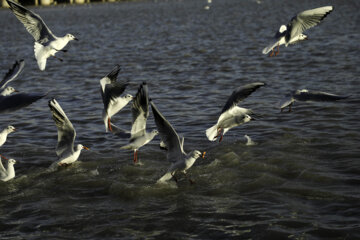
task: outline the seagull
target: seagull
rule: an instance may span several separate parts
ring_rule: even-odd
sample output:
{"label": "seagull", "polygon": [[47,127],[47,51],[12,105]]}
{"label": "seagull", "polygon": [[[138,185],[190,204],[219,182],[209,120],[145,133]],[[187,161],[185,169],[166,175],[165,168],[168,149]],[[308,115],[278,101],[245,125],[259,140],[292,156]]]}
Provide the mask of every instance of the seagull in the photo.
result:
{"label": "seagull", "polygon": [[270,57],[274,55],[274,49],[277,45],[277,50],[275,53],[275,57],[279,52],[279,46],[285,44],[286,48],[290,44],[294,44],[300,41],[306,40],[308,39],[307,35],[303,34],[304,31],[313,27],[317,25],[329,14],[334,10],[333,6],[326,6],[304,11],[299,13],[291,19],[287,25],[282,25],[279,30],[275,35],[276,42],[271,44],[263,49],[262,53],[267,54],[271,51]]}
{"label": "seagull", "polygon": [[10,125],[8,126],[0,132],[0,147],[6,142],[8,134],[9,134],[16,131],[15,127]]}
{"label": "seagull", "polygon": [[[58,58],[54,55],[59,51],[67,52],[63,48],[67,45],[70,40],[79,40],[71,34],[67,34],[63,37],[59,37],[55,36],[47,26],[40,16],[19,4],[15,2],[10,0],[6,0],[10,7],[10,8],[18,19],[25,27],[28,32],[32,35],[35,40],[34,47],[34,51],[38,66],[41,71],[45,70],[47,58],[51,56]],[[61,61],[63,59],[57,58]]]}
{"label": "seagull", "polygon": [[234,90],[232,94],[228,99],[225,105],[222,110],[221,114],[216,124],[210,128],[206,130],[206,135],[209,141],[214,141],[220,136],[219,142],[221,142],[224,134],[232,128],[240,125],[254,119],[249,115],[253,112],[249,109],[238,107],[237,104],[244,99],[249,96],[249,95],[260,87],[265,85],[265,83],[257,82],[255,83],[248,84]]}
{"label": "seagull", "polygon": [[[16,160],[14,159],[8,159],[8,162],[7,169],[5,169],[2,163],[2,158],[0,155],[0,180],[4,182],[8,181],[14,178],[15,177],[15,173],[14,164],[16,164]],[[3,158],[7,160],[4,156]]]}
{"label": "seagull", "polygon": [[134,163],[137,163],[138,159],[138,149],[140,148],[152,140],[159,132],[156,130],[149,132],[146,131],[146,122],[149,115],[149,107],[148,88],[146,82],[143,82],[140,86],[136,95],[133,101],[132,108],[132,123],[130,143],[127,145],[120,148],[123,149],[129,149],[134,150]]}
{"label": "seagull", "polygon": [[124,95],[126,96],[121,97],[121,95],[124,91],[128,83],[118,83],[116,82],[118,74],[120,70],[120,66],[116,65],[112,71],[100,80],[102,99],[104,104],[104,108],[102,114],[103,120],[105,125],[106,133],[108,130],[112,131],[111,118],[114,115],[118,112],[130,102],[133,98],[133,96],[129,94]]}
{"label": "seagull", "polygon": [[191,179],[187,177],[186,172],[188,169],[192,167],[196,160],[200,157],[204,158],[206,152],[201,153],[200,151],[196,150],[191,151],[190,153],[186,154],[183,149],[184,142],[184,138],[180,138],[176,131],[170,123],[165,118],[157,108],[153,102],[150,102],[156,125],[161,137],[161,138],[167,147],[167,160],[171,162],[171,165],[164,176],[161,177],[158,181],[158,183],[166,182],[167,181],[174,177],[175,181],[177,181],[175,173],[179,171],[183,173],[188,179],[190,183],[194,183]]}
{"label": "seagull", "polygon": [[281,112],[285,109],[283,108],[289,107],[289,112],[291,112],[291,107],[295,101],[311,102],[312,101],[324,102],[325,101],[335,101],[345,99],[349,97],[350,96],[342,96],[324,92],[318,91],[310,91],[306,89],[300,89],[302,90],[297,90],[285,96],[280,103],[280,106]]}
{"label": "seagull", "polygon": [[24,67],[25,63],[25,61],[21,59],[21,60],[15,62],[13,65],[6,74],[3,79],[0,83],[0,95],[3,96],[7,96],[14,92],[18,92],[13,87],[9,87],[5,88],[7,84],[15,79],[22,71]]}
{"label": "seagull", "polygon": [[58,130],[58,142],[56,148],[56,153],[59,159],[51,165],[49,169],[54,169],[58,167],[56,166],[68,165],[76,161],[79,157],[82,149],[88,150],[90,149],[79,143],[74,150],[74,143],[76,136],[76,132],[72,124],[61,107],[54,97],[53,99],[49,101],[49,106],[52,113],[53,120],[54,120]]}

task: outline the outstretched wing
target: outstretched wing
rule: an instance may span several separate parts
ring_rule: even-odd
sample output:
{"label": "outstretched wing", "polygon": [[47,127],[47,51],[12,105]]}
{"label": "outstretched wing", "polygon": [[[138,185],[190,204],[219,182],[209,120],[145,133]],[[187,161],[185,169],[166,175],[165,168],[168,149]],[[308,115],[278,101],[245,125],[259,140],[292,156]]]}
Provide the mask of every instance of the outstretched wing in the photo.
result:
{"label": "outstretched wing", "polygon": [[149,115],[149,107],[148,88],[146,82],[143,82],[140,86],[136,95],[134,99],[133,98],[132,111],[132,121],[131,138],[144,134],[146,130],[146,124],[147,118]]}
{"label": "outstretched wing", "polygon": [[118,74],[120,70],[120,65],[116,65],[112,71],[100,80],[102,98],[103,100],[105,110],[107,110],[111,99],[114,99],[120,96],[125,90],[128,84],[127,82],[123,83],[118,83],[116,82]]}
{"label": "outstretched wing", "polygon": [[292,96],[298,101],[335,101],[345,99],[349,97],[350,96],[343,96],[337,95],[330,93],[323,92],[317,91],[310,91],[303,89],[304,90],[299,90]]}
{"label": "outstretched wing", "polygon": [[315,26],[319,24],[329,13],[333,11],[333,6],[326,6],[313,9],[312,9],[301,12],[291,19],[291,21],[288,26],[291,28],[290,35],[290,39],[297,36],[302,33],[306,30]]}
{"label": "outstretched wing", "polygon": [[25,61],[22,59],[20,60],[15,62],[13,65],[6,74],[3,79],[0,83],[0,89],[6,88],[4,87],[10,82],[14,80],[22,71],[25,65]]}
{"label": "outstretched wing", "polygon": [[265,83],[257,82],[255,83],[253,83],[245,85],[234,90],[232,94],[228,99],[224,107],[223,108],[221,113],[223,113],[225,112],[234,106],[235,106],[241,101],[247,97],[252,93],[258,89],[260,87],[265,85]]}
{"label": "outstretched wing", "polygon": [[155,121],[158,130],[162,140],[166,145],[168,151],[167,152],[167,157],[168,161],[172,162],[176,162],[182,160],[182,154],[184,153],[183,148],[183,137],[181,141],[176,131],[172,126],[165,118],[157,108],[155,104],[152,101],[150,102]]}
{"label": "outstretched wing", "polygon": [[64,154],[73,153],[74,149],[74,143],[76,135],[75,129],[63,110],[57,101],[54,98],[49,101],[49,106],[52,113],[53,120],[54,120],[58,130],[58,141],[56,149],[56,153],[59,157],[63,155]]}
{"label": "outstretched wing", "polygon": [[9,0],[7,0],[8,3],[11,9],[20,22],[22,22],[25,27],[30,34],[34,37],[35,41],[39,42],[39,43],[43,44],[51,40],[55,39],[55,37],[48,27],[46,25],[40,16],[36,14],[19,4],[13,1]]}
{"label": "outstretched wing", "polygon": [[11,112],[15,111],[27,106],[36,101],[47,95],[45,94],[34,94],[20,93],[18,94],[14,94],[7,96],[0,96],[0,113],[4,113]]}

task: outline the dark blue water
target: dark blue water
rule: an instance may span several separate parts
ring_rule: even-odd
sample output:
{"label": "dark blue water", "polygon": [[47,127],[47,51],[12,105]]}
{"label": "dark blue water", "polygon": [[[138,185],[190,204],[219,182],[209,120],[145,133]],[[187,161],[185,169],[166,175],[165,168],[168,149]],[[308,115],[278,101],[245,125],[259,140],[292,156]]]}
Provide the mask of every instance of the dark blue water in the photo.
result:
{"label": "dark blue water", "polygon": [[[81,40],[69,44],[67,53],[57,53],[65,62],[49,59],[45,73],[39,71],[33,56],[33,39],[9,9],[1,9],[0,60],[2,77],[16,59],[24,58],[26,62],[24,73],[10,85],[23,92],[49,92],[47,97],[22,110],[0,116],[0,128],[12,124],[18,129],[0,149],[0,154],[16,159],[16,178],[0,185],[0,239],[360,239],[360,149],[359,78],[360,74],[359,41],[359,1],[265,1],[235,0],[213,1],[209,10],[204,9],[206,1],[189,1],[116,3],[34,8],[56,35],[73,34]],[[116,63],[123,67],[118,79],[131,81],[126,92],[135,95],[139,84],[144,81],[148,83],[150,96],[163,114],[185,138],[185,149],[207,151],[206,159],[199,159],[188,173],[196,183],[192,186],[182,177],[179,182],[162,185],[155,184],[169,166],[164,152],[158,148],[159,136],[140,150],[139,156],[143,166],[132,165],[132,152],[119,149],[128,142],[105,132],[101,117],[102,107],[99,80],[109,72]],[[241,103],[242,107],[249,107],[257,114],[259,119],[231,130],[220,144],[206,140],[205,130],[216,122],[221,109],[234,88],[255,81],[267,84]],[[286,48],[282,46],[278,57],[270,58],[261,53],[281,24],[286,24],[296,12],[332,4],[336,9],[318,26],[306,32],[311,40]],[[50,174],[45,171],[56,158],[55,149],[58,134],[46,101],[55,96],[77,130],[77,142],[92,149],[81,154],[79,161],[72,166]],[[285,93],[300,88],[324,91],[352,96],[347,100],[334,103],[296,103],[291,113],[281,113],[277,105]],[[128,107],[113,118],[114,123],[130,130],[131,112]],[[250,147],[245,145],[244,134],[248,135],[258,144]],[[156,128],[151,115],[148,120],[148,129]]]}

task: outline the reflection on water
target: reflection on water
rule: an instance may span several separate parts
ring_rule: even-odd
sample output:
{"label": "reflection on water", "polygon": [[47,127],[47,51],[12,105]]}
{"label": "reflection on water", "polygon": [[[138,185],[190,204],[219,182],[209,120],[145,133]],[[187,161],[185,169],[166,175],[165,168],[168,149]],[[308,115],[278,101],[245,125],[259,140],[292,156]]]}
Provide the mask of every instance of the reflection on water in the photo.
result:
{"label": "reflection on water", "polygon": [[[8,183],[0,183],[1,238],[52,239],[57,238],[100,239],[109,238],[226,239],[230,238],[273,239],[291,238],[296,239],[359,239],[359,140],[359,62],[357,41],[360,33],[356,21],[358,5],[356,1],[331,1],[335,9],[320,26],[308,31],[309,41],[288,48],[282,47],[277,58],[268,58],[261,52],[280,25],[286,23],[296,12],[330,4],[326,2],[240,1],[224,1],[213,1],[210,10],[204,10],[207,1],[112,3],[72,6],[68,5],[45,8],[34,8],[57,36],[72,32],[81,41],[69,44],[67,53],[57,53],[65,62],[49,59],[45,73],[39,71],[33,56],[33,39],[8,9],[0,10],[3,25],[0,36],[0,58],[2,76],[16,59],[24,58],[26,62],[24,73],[10,85],[24,92],[49,92],[48,97],[22,110],[0,117],[0,127],[4,128],[10,123],[18,129],[1,148],[1,154],[17,159],[16,178]],[[132,152],[119,149],[128,141],[105,133],[101,115],[102,107],[99,80],[111,70],[116,63],[123,66],[118,78],[131,81],[126,91],[134,96],[140,83],[147,80],[150,95],[162,113],[185,139],[185,150],[196,148],[208,152],[205,159],[199,159],[189,173],[196,183],[190,186],[186,179],[181,177],[179,183],[155,184],[169,166],[165,152],[158,147],[159,137],[141,149],[138,157],[143,163],[142,167],[132,165]],[[259,115],[258,120],[231,130],[220,144],[207,141],[204,131],[215,122],[227,98],[235,87],[254,81],[266,82],[267,86],[256,92],[241,104]],[[55,148],[58,134],[46,102],[53,96],[57,99],[77,130],[77,140],[92,149],[81,154],[80,161],[55,173],[47,173],[46,169],[56,159]],[[296,103],[293,113],[281,113],[277,106],[283,95],[298,88],[306,88],[353,96],[348,100],[334,103]],[[129,129],[131,122],[131,112],[128,106],[112,119],[116,125]],[[246,147],[245,134],[258,144]],[[151,115],[148,121],[148,129],[156,128]]]}

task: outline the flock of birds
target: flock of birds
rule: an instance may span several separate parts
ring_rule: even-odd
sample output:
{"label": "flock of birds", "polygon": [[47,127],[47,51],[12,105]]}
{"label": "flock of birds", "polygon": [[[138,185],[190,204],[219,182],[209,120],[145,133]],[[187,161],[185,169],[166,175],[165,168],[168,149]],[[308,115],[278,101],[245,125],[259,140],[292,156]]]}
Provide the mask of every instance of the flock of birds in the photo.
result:
{"label": "flock of birds", "polygon": [[[117,77],[121,67],[117,64],[112,71],[100,80],[100,88],[104,107],[102,115],[106,132],[111,132],[123,138],[129,138],[129,144],[120,148],[134,151],[134,163],[139,165],[138,154],[139,149],[151,141],[156,135],[160,135],[162,141],[159,145],[167,151],[167,158],[171,163],[170,168],[157,182],[165,182],[171,179],[178,180],[174,175],[178,172],[182,172],[192,184],[192,179],[187,177],[186,172],[195,162],[200,157],[205,158],[205,152],[194,150],[188,153],[184,152],[184,138],[180,137],[172,125],[167,121],[153,101],[149,98],[148,87],[145,81],[140,85],[135,96],[124,93],[129,82],[117,82]],[[60,51],[66,52],[64,48],[70,40],[79,40],[71,34],[67,34],[63,37],[57,37],[49,29],[40,16],[12,0],[7,0],[11,10],[26,29],[34,38],[34,51],[38,66],[41,71],[45,71],[47,59],[53,57],[62,60],[54,55]],[[206,135],[209,141],[222,141],[223,137],[230,129],[253,120],[253,112],[249,109],[238,107],[239,103],[265,84],[261,82],[256,82],[239,87],[233,91],[223,108],[216,124],[206,130]],[[267,54],[271,51],[270,56],[278,56],[280,44],[287,46],[307,39],[304,31],[317,25],[334,9],[331,5],[299,12],[287,25],[282,25],[275,35],[275,41],[263,49],[263,54]],[[58,102],[53,97],[48,104],[58,131],[58,142],[56,148],[58,159],[50,166],[49,170],[55,170],[60,166],[68,165],[76,161],[79,157],[82,149],[89,149],[81,144],[74,146],[76,135],[75,129]],[[37,94],[17,93],[13,87],[4,87],[16,78],[24,68],[24,61],[20,60],[15,63],[0,83],[0,113],[10,112],[20,109],[47,95],[45,94]],[[293,101],[334,101],[347,98],[349,96],[341,96],[329,93],[316,91],[303,90],[297,90],[290,94],[286,95],[280,104],[281,112],[288,106],[290,112]],[[132,101],[132,126],[130,131],[122,129],[111,122],[111,118]],[[15,177],[14,165],[16,161],[9,158],[6,170],[0,161],[0,181],[7,181]],[[157,129],[150,132],[146,131],[146,123],[149,116],[149,104],[151,107]],[[8,135],[16,130],[13,126],[9,126],[0,133],[0,147],[5,143]],[[245,136],[248,140],[248,145],[254,144],[249,137]],[[2,158],[7,159],[0,154]]]}

